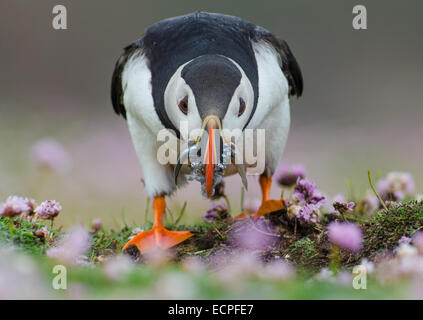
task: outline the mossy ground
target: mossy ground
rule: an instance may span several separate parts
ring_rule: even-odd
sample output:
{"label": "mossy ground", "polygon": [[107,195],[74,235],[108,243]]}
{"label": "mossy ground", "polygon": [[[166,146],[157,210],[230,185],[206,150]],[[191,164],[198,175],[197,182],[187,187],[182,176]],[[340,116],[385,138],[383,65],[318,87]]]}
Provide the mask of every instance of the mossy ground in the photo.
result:
{"label": "mossy ground", "polygon": [[[265,218],[270,220],[274,226],[274,231],[279,235],[278,240],[273,246],[259,250],[264,258],[269,259],[274,256],[287,258],[297,267],[313,271],[317,270],[329,264],[331,247],[326,234],[326,224],[335,219],[342,221],[342,217],[338,216],[334,217],[329,215],[323,218],[322,223],[304,227],[299,224],[289,220],[284,212],[276,212]],[[416,231],[423,229],[423,202],[412,201],[400,204],[393,204],[386,210],[382,210],[360,223],[364,236],[363,249],[355,254],[341,250],[341,264],[348,267],[358,263],[363,258],[373,259],[388,252],[398,245],[399,239],[403,236],[411,237]],[[218,251],[234,249],[234,245],[230,240],[229,232],[235,230],[245,223],[255,223],[251,217],[250,221],[240,221],[226,222],[222,221],[206,222],[192,226],[178,225],[168,225],[171,230],[191,230],[195,235],[173,249],[177,261],[186,256],[198,256],[204,258]],[[9,219],[0,217],[0,242],[4,245],[13,245],[30,254],[43,255],[46,251],[62,233],[61,228],[50,229],[50,223],[38,221],[37,225],[24,219],[15,218],[12,229],[9,223]],[[90,261],[95,262],[101,257],[105,257],[119,253],[132,234],[132,226],[126,226],[119,230],[99,230],[92,233],[92,245],[88,257]],[[44,226],[51,231],[49,239],[37,236],[35,231]]]}
{"label": "mossy ground", "polygon": [[[320,283],[308,288],[307,279],[330,263],[331,244],[327,241],[326,224],[335,219],[343,220],[338,216],[325,216],[320,224],[305,227],[288,219],[284,212],[276,212],[267,217],[274,226],[273,231],[279,235],[278,240],[273,246],[257,251],[264,262],[280,258],[286,258],[295,266],[298,272],[296,279],[281,286],[274,287],[272,293],[267,292],[270,284],[256,279],[247,285],[258,287],[250,292],[264,290],[266,298],[325,298],[336,297],[335,292],[343,292],[340,297],[353,298],[393,298],[394,289],[386,291],[379,284],[373,283],[374,291],[368,291],[362,296],[350,288],[336,289],[329,284]],[[393,250],[402,236],[411,236],[417,231],[423,228],[423,202],[410,202],[393,205],[387,210],[382,210],[373,216],[363,220],[360,226],[363,231],[364,239],[362,250],[355,254],[341,250],[340,257],[341,266],[348,269],[360,262],[362,258],[373,260]],[[229,236],[246,220],[230,222],[219,221],[206,222],[192,226],[182,226],[168,225],[171,229],[192,231],[196,235],[172,249],[174,263],[165,268],[171,275],[179,270],[179,262],[190,256],[197,256],[214,269],[212,257],[218,254],[232,254],[234,246]],[[53,246],[64,232],[59,228],[50,229],[50,222],[35,224],[24,219],[15,218],[11,227],[8,218],[0,217],[0,243],[7,246],[11,245],[40,261],[42,265],[50,268],[52,262],[46,262],[45,253],[48,248]],[[126,226],[120,230],[104,230],[92,231],[91,246],[87,260],[95,265],[101,265],[107,257],[119,254],[132,233],[133,226]],[[88,297],[105,297],[103,290],[115,286],[96,268],[81,268],[72,272],[71,281],[88,284],[91,291]],[[146,266],[123,278],[120,284],[130,291],[136,290],[136,286],[153,286],[160,278],[164,271]],[[198,280],[198,285],[209,293],[200,294],[199,298],[224,298],[245,297],[244,293],[228,292],[220,285],[215,284],[216,279],[210,274],[203,274]],[[48,239],[36,235],[36,230],[44,226],[51,231]],[[134,251],[128,252],[142,267],[143,263],[142,256]],[[291,293],[287,295],[286,291],[287,285]],[[125,294],[118,297],[129,297]],[[402,291],[396,291],[398,295]]]}

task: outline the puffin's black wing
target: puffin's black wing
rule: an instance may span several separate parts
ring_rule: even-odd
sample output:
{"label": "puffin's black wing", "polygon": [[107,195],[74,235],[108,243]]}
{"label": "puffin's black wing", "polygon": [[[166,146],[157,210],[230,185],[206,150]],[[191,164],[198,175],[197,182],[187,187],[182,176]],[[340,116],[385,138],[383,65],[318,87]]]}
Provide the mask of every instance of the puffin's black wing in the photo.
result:
{"label": "puffin's black wing", "polygon": [[132,43],[128,46],[124,48],[124,53],[120,56],[115,65],[115,68],[112,76],[111,89],[111,99],[115,113],[122,115],[126,120],[126,110],[123,103],[123,98],[122,77],[122,73],[126,64],[130,57],[138,51],[139,53],[142,49],[142,38]]}
{"label": "puffin's black wing", "polygon": [[277,52],[280,56],[281,60],[281,68],[284,74],[288,81],[290,88],[290,95],[295,95],[298,97],[302,95],[303,89],[303,80],[301,70],[299,65],[291,51],[286,41],[282,40],[275,36],[265,29],[258,26],[255,31],[255,41],[263,40],[269,43]]}

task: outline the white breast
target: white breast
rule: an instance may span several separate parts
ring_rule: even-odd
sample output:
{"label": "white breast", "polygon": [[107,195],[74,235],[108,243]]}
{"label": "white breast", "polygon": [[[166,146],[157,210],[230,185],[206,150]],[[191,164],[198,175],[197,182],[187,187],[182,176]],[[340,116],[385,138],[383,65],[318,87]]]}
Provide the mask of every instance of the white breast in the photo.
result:
{"label": "white breast", "polygon": [[259,86],[259,96],[256,111],[247,128],[259,129],[266,129],[266,142],[265,146],[266,160],[266,169],[272,174],[280,162],[288,136],[290,124],[289,87],[288,82],[281,69],[279,56],[272,46],[263,41],[257,42],[253,42],[253,47],[255,54],[258,68]]}

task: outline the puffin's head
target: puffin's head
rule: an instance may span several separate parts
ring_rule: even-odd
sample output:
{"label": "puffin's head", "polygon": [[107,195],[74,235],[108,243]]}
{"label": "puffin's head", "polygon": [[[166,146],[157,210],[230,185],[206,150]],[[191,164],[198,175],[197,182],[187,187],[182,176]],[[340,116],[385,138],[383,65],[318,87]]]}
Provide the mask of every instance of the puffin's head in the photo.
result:
{"label": "puffin's head", "polygon": [[[168,83],[164,95],[164,103],[166,112],[170,120],[176,128],[180,128],[180,123],[185,120],[188,124],[188,131],[193,133],[195,129],[202,129],[200,139],[207,135],[207,144],[206,151],[202,152],[205,174],[206,194],[211,197],[214,183],[213,179],[216,160],[221,156],[216,154],[216,144],[222,142],[222,135],[215,135],[214,130],[219,129],[221,134],[223,129],[231,130],[239,129],[243,130],[247,125],[251,117],[254,108],[254,91],[251,83],[240,66],[232,60],[220,55],[203,55],[192,60],[179,67]],[[224,148],[219,148],[221,153]]]}

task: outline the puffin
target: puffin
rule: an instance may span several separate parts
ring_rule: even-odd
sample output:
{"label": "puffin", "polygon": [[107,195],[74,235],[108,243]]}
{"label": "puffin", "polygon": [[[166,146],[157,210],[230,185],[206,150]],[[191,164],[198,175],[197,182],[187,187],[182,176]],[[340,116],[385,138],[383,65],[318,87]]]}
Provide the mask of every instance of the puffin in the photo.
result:
{"label": "puffin", "polygon": [[[171,195],[190,180],[198,180],[201,184],[200,192],[207,198],[213,197],[217,186],[225,176],[239,173],[243,183],[247,189],[246,171],[254,166],[242,157],[236,158],[239,152],[230,133],[236,130],[242,134],[250,130],[262,130],[264,139],[260,143],[257,151],[264,160],[264,165],[252,173],[257,175],[262,194],[262,205],[254,217],[267,213],[263,208],[274,209],[275,200],[269,199],[272,176],[281,160],[290,129],[290,96],[301,97],[303,90],[303,80],[300,67],[286,41],[280,39],[264,28],[237,17],[218,13],[197,12],[185,15],[166,19],[149,26],[142,37],[125,47],[115,65],[111,85],[111,99],[115,113],[125,118],[136,154],[141,165],[146,194],[153,200],[154,222],[152,229],[143,231],[128,241],[123,250],[135,245],[142,254],[158,249],[169,249],[194,235],[189,231],[170,231],[164,226],[163,219],[166,208],[166,197]],[[167,153],[173,155],[173,161],[161,161],[158,154],[164,142],[158,137],[166,131],[177,143],[168,144]],[[254,142],[246,139],[244,145],[249,146]],[[247,218],[242,212],[237,218]],[[224,134],[225,130],[229,130],[229,136]]]}

